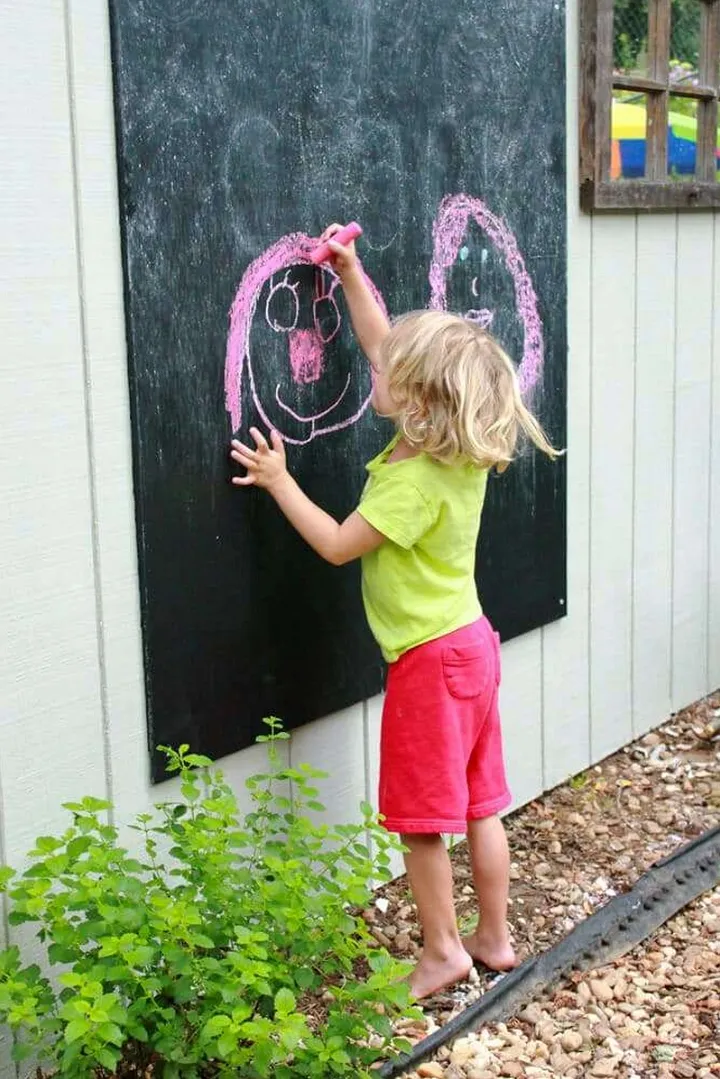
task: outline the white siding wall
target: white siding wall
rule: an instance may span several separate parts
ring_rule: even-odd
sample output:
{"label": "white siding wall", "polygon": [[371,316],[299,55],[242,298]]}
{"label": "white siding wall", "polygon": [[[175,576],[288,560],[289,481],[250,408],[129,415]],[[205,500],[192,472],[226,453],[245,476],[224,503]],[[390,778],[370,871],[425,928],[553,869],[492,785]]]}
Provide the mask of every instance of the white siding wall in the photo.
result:
{"label": "white siding wall", "polygon": [[[81,793],[110,794],[120,823],[151,804],[146,748],[109,51],[106,5],[85,0],[0,0],[0,506],[0,602],[4,631],[0,664],[0,857],[16,863],[36,835],[59,826],[59,802]],[[517,804],[527,801],[662,720],[667,714],[720,684],[720,439],[711,428],[720,415],[720,322],[713,313],[720,296],[720,232],[715,215],[584,218],[577,209],[576,3],[571,0],[568,21],[569,312],[568,619],[504,646],[503,706],[509,767]],[[379,702],[375,700],[297,731],[289,744],[291,760],[309,759],[333,772],[326,796],[333,815],[346,817],[376,787]],[[238,791],[260,756],[252,749],[223,762]]]}

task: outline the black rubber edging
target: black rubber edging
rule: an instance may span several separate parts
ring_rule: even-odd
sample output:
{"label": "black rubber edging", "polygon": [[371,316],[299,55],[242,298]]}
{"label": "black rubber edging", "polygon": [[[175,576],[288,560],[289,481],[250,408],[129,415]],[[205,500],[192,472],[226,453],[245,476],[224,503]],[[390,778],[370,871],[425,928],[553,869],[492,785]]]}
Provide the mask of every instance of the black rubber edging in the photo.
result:
{"label": "black rubber edging", "polygon": [[706,832],[668,857],[656,863],[641,876],[631,891],[615,897],[581,923],[557,944],[504,976],[478,1000],[445,1025],[416,1045],[411,1052],[389,1060],[377,1073],[382,1079],[392,1079],[414,1069],[450,1042],[485,1023],[502,1021],[512,1017],[522,1006],[546,994],[573,971],[580,972],[598,967],[623,956],[693,900],[720,882],[720,830],[719,826]]}

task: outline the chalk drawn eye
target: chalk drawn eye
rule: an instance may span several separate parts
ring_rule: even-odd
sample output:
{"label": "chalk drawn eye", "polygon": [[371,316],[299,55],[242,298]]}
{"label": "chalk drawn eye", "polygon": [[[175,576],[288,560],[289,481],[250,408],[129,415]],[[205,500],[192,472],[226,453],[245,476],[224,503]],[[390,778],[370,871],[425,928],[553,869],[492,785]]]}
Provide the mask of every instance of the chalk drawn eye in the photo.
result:
{"label": "chalk drawn eye", "polygon": [[265,316],[268,324],[275,332],[288,333],[296,329],[299,319],[300,309],[298,293],[299,283],[290,284],[288,280],[289,270],[281,282],[272,285],[265,306]]}
{"label": "chalk drawn eye", "polygon": [[315,328],[323,343],[327,344],[334,339],[340,329],[341,323],[341,315],[336,301],[332,294],[313,300],[313,318]]}
{"label": "chalk drawn eye", "polygon": [[324,345],[332,341],[339,331],[341,324],[341,315],[334,295],[338,282],[337,278],[333,279],[329,289],[327,289],[325,275],[321,270],[316,273],[315,282],[313,308],[313,323],[315,330]]}

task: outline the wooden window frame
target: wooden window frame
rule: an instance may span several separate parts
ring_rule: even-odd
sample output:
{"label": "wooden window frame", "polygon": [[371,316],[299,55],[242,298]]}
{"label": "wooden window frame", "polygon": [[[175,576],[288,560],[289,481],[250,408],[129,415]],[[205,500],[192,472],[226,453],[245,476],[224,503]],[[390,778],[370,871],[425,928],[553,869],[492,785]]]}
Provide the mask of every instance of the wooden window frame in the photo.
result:
{"label": "wooden window frame", "polygon": [[[649,76],[620,76],[613,73],[613,0],[581,0],[580,37],[580,200],[582,209],[589,213],[604,211],[700,210],[720,207],[720,184],[717,180],[715,151],[718,125],[720,34],[720,0],[697,0],[702,5],[701,44],[698,86],[679,86],[670,84],[670,38],[671,0],[649,0]],[[634,90],[647,96],[646,178],[637,180],[611,179],[611,122],[612,94],[614,89]],[[697,173],[693,181],[671,181],[667,174],[667,122],[670,95],[696,99],[698,103]]]}

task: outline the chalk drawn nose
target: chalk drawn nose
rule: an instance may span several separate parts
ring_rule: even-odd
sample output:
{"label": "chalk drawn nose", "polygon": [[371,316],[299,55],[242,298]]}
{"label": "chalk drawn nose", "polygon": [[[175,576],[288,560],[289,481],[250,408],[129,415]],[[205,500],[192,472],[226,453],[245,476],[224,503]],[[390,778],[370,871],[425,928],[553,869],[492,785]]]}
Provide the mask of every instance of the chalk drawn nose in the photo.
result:
{"label": "chalk drawn nose", "polygon": [[298,384],[309,384],[319,380],[323,372],[324,348],[323,341],[316,329],[295,329],[289,332],[289,349],[291,370],[294,381]]}

